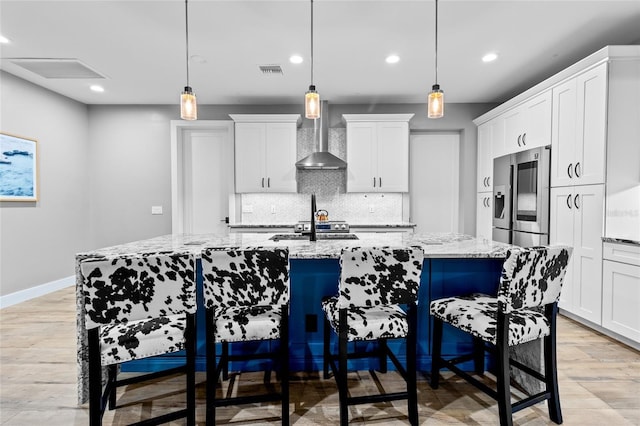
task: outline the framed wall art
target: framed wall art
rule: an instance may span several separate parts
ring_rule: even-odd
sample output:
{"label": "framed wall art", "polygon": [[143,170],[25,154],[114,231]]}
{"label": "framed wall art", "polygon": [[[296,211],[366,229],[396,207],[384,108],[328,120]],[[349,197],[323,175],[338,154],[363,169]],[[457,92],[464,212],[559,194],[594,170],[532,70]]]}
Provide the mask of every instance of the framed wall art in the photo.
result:
{"label": "framed wall art", "polygon": [[0,201],[38,201],[38,158],[37,141],[35,140],[4,133],[0,133]]}

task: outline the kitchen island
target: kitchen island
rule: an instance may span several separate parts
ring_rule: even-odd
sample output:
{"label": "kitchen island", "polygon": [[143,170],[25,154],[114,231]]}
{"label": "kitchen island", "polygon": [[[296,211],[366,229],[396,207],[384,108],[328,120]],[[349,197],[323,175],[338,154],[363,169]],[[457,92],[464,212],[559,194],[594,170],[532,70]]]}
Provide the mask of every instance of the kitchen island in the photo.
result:
{"label": "kitchen island", "polygon": [[[77,254],[75,264],[86,258],[161,251],[190,252],[198,257],[204,247],[288,247],[290,252],[290,276],[291,292],[290,315],[290,366],[293,371],[317,371],[322,369],[322,329],[323,315],[319,304],[323,297],[337,294],[340,251],[345,247],[398,247],[421,246],[425,253],[418,305],[418,369],[425,371],[430,370],[430,318],[428,314],[429,300],[472,292],[496,293],[502,263],[509,245],[475,238],[460,234],[360,233],[357,240],[324,240],[312,242],[306,240],[284,241],[272,241],[270,233],[231,233],[227,235],[168,235]],[[78,396],[80,404],[86,400],[86,336],[79,270],[77,265],[76,281],[78,338]],[[171,355],[129,362],[126,371],[150,371],[180,364],[181,352]],[[198,262],[197,280],[199,289],[197,368],[204,371],[206,363],[204,329],[204,311],[201,298],[202,284],[201,270]],[[472,343],[467,336],[454,330],[446,330],[443,342],[443,354],[456,354],[469,348]],[[367,360],[359,360],[353,367],[359,369],[377,368],[374,361],[371,366]],[[241,351],[254,351],[267,343],[250,343],[243,344]],[[395,347],[391,341],[389,345],[404,358],[404,347]]]}

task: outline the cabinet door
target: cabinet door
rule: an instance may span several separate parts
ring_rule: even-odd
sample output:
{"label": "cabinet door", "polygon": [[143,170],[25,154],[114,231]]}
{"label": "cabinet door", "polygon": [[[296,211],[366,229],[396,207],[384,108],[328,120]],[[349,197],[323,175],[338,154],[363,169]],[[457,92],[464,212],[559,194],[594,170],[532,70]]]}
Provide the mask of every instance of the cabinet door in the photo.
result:
{"label": "cabinet door", "polygon": [[377,124],[377,183],[376,190],[386,192],[408,192],[409,188],[408,152],[409,148],[408,129],[408,123],[404,122],[382,122]]}
{"label": "cabinet door", "polygon": [[603,301],[602,326],[621,335],[640,343],[640,315],[637,310],[640,305],[640,266],[604,260],[603,265]]}
{"label": "cabinet door", "polygon": [[521,149],[527,149],[549,145],[551,141],[552,101],[552,92],[549,90],[529,101],[523,106],[524,122],[523,133],[521,139]]}
{"label": "cabinet door", "polygon": [[476,216],[476,238],[483,239],[492,240],[492,192],[477,192],[477,202],[476,207],[477,211]]}
{"label": "cabinet door", "polygon": [[237,193],[258,192],[262,192],[266,190],[265,171],[266,128],[264,123],[235,123],[235,184]]}
{"label": "cabinet door", "polygon": [[573,202],[574,206],[574,250],[573,254],[574,264],[574,284],[573,304],[577,315],[599,325],[601,324],[602,289],[602,251],[603,219],[604,215],[603,204],[604,185],[574,186]]}
{"label": "cabinet door", "polygon": [[506,154],[517,152],[523,149],[521,140],[523,131],[523,111],[522,107],[517,107],[503,114],[504,130],[505,155]]}
{"label": "cabinet door", "polygon": [[590,184],[604,183],[605,158],[606,150],[606,124],[607,102],[607,69],[605,63],[596,68],[578,76],[577,81],[577,108],[578,112],[577,141],[574,171],[576,176],[576,183],[581,185]]}
{"label": "cabinet door", "polygon": [[484,192],[491,189],[492,181],[491,183],[493,164],[492,144],[493,134],[493,128],[491,121],[478,126],[477,149],[477,192]]}
{"label": "cabinet door", "polygon": [[[574,246],[574,206],[573,201],[574,197],[573,188],[569,187],[561,187],[557,188],[551,188],[550,195],[550,213],[549,236],[550,244],[555,245],[561,245]],[[573,270],[576,263],[576,257],[574,252],[569,263],[562,289],[559,306],[568,311],[573,312],[574,276]]]}
{"label": "cabinet door", "polygon": [[295,161],[296,162],[296,123],[266,123],[266,157],[265,166],[266,190],[272,192],[296,192],[297,190]]}
{"label": "cabinet door", "polygon": [[551,165],[551,187],[572,185],[573,183],[575,161],[576,141],[577,111],[577,84],[574,78],[554,88],[552,92],[553,101],[552,138]]}
{"label": "cabinet door", "polygon": [[375,149],[376,135],[376,128],[375,123],[369,122],[356,122],[347,124],[347,192],[370,192],[374,191],[378,184],[376,178],[374,187],[374,179],[378,176],[373,166],[377,160],[377,150]]}

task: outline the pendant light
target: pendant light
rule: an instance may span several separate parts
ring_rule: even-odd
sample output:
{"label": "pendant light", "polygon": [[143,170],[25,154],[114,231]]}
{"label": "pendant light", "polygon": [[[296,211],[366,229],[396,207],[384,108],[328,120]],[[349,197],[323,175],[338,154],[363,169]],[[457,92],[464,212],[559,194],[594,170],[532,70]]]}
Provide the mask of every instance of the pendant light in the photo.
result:
{"label": "pendant light", "polygon": [[320,118],[320,98],[315,86],[313,83],[313,70],[314,66],[313,51],[314,46],[313,39],[313,0],[311,0],[311,80],[310,84],[309,89],[305,94],[305,117],[308,119],[316,119]]}
{"label": "pendant light", "polygon": [[196,96],[193,92],[189,84],[189,54],[188,21],[188,0],[185,0],[186,42],[186,61],[187,83],[181,95],[180,101],[181,113],[181,118],[185,120],[197,120],[197,103]]}
{"label": "pendant light", "polygon": [[438,80],[438,0],[435,0],[435,79],[436,83],[432,86],[432,90],[428,95],[428,103],[427,107],[428,117],[434,119],[443,117],[444,113],[444,94],[437,82]]}

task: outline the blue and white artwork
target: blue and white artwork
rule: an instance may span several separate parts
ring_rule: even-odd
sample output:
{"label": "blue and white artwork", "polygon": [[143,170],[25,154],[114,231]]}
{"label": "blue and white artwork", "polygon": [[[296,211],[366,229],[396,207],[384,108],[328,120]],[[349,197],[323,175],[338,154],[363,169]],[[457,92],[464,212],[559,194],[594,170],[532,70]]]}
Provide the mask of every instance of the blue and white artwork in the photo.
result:
{"label": "blue and white artwork", "polygon": [[38,190],[37,185],[37,141],[0,133],[0,201],[37,201]]}

